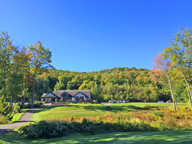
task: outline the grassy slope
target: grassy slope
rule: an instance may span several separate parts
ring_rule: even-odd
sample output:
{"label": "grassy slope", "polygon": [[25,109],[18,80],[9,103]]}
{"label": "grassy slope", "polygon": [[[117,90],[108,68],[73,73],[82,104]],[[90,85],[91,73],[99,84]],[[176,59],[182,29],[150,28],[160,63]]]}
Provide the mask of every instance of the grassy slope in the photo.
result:
{"label": "grassy slope", "polygon": [[74,117],[89,116],[93,116],[102,115],[106,112],[105,111],[93,107],[85,106],[73,105],[75,106],[63,106],[51,107],[38,110],[34,115],[33,113],[33,121],[45,120],[55,118],[70,117]]}
{"label": "grassy slope", "polygon": [[[57,118],[68,117],[78,117],[91,116],[95,116],[102,115],[109,112],[115,112],[122,111],[122,109],[131,110],[135,109],[139,109],[139,108],[147,105],[154,106],[161,106],[172,107],[172,104],[144,104],[146,103],[140,104],[136,103],[138,104],[128,103],[130,104],[115,104],[109,105],[112,109],[113,110],[106,109],[107,105],[95,104],[77,104],[65,106],[61,106],[45,108],[39,110],[34,114],[33,115],[33,121],[45,120]],[[186,106],[185,104],[181,104],[178,106]]]}
{"label": "grassy slope", "polygon": [[8,134],[4,136],[0,136],[0,143],[6,144],[10,144],[14,143],[19,144],[26,144],[24,143],[33,144],[44,144],[67,143],[67,144],[74,143],[91,143],[100,144],[104,143],[113,144],[135,143],[144,144],[150,144],[157,143],[155,144],[170,143],[177,143],[184,144],[191,143],[192,139],[191,135],[192,131],[191,129],[189,130],[176,130],[172,131],[156,132],[137,132],[117,133],[113,133],[103,134],[91,135],[71,134],[71,135],[59,138],[46,139],[30,140],[20,139],[16,138],[14,133],[13,132]]}

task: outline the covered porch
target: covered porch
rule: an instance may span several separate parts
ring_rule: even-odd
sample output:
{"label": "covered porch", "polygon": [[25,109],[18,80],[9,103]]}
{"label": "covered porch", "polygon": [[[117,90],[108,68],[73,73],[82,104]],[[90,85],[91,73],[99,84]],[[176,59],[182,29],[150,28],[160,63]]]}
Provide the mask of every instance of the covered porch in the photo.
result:
{"label": "covered porch", "polygon": [[48,102],[46,103],[51,102],[57,102],[58,100],[57,96],[52,93],[47,93],[49,94],[44,93],[41,97],[41,101],[44,102]]}
{"label": "covered porch", "polygon": [[42,97],[41,100],[43,102],[57,102],[59,100],[55,97]]}

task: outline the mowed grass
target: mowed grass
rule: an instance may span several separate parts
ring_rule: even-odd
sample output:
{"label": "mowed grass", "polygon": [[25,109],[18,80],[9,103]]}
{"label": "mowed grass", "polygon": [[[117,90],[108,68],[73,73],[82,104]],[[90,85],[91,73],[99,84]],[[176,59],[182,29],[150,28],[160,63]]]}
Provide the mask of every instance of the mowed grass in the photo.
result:
{"label": "mowed grass", "polygon": [[109,133],[93,135],[72,134],[64,137],[48,139],[32,139],[34,140],[21,139],[17,138],[15,133],[13,132],[10,133],[4,136],[0,136],[0,143],[5,144],[33,144],[85,144],[83,143],[90,144],[119,144],[135,143],[140,144],[163,144],[167,143],[172,144],[178,143],[176,144],[191,144],[192,140],[191,133],[192,133],[192,129],[187,129],[189,130],[177,130],[158,132],[125,132]]}
{"label": "mowed grass", "polygon": [[76,105],[72,106],[67,106],[68,105],[64,106],[57,106],[53,107],[45,108],[39,110],[35,113],[33,115],[32,119],[33,121],[46,120],[51,120],[56,118],[71,117],[76,117],[91,116],[95,116],[102,115],[106,112],[104,110],[93,108],[95,107],[84,106],[80,106]]}
{"label": "mowed grass", "polygon": [[[47,120],[52,120],[61,118],[66,117],[85,117],[87,116],[91,117],[96,116],[103,115],[107,113],[114,113],[125,110],[137,110],[147,105],[154,106],[161,106],[169,108],[167,107],[172,107],[172,104],[167,104],[149,103],[131,103],[127,104],[113,104],[109,105],[97,104],[77,104],[61,106],[57,106],[45,108],[43,108],[34,113],[33,116],[32,120],[34,121]],[[185,104],[179,104],[179,107],[183,107],[187,105]]]}

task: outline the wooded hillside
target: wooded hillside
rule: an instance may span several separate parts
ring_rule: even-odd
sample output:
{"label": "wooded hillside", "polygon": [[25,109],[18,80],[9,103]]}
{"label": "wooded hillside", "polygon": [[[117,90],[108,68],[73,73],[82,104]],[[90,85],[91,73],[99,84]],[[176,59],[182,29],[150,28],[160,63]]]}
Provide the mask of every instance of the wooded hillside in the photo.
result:
{"label": "wooded hillside", "polygon": [[175,102],[191,102],[192,95],[191,88],[191,65],[192,61],[191,54],[191,40],[192,36],[191,29],[182,29],[182,31],[176,34],[170,47],[165,48],[162,54],[158,54],[154,61],[154,66],[153,70],[130,68],[116,68],[103,70],[96,72],[73,72],[62,70],[56,70],[50,65],[51,61],[51,53],[48,48],[44,48],[42,43],[38,41],[33,45],[26,47],[19,47],[15,46],[7,32],[2,32],[0,36],[0,75],[1,79],[0,84],[0,99],[11,103],[21,99],[21,97],[28,102],[33,104],[33,100],[40,100],[42,94],[59,90],[91,90],[91,94],[93,99],[104,101],[113,100],[118,100],[122,99],[137,102],[137,101],[146,102],[155,102],[159,100],[163,101],[172,100]]}
{"label": "wooded hillside", "polygon": [[108,69],[95,72],[84,73],[59,70],[51,70],[38,75],[36,81],[37,81],[36,90],[37,98],[38,100],[43,93],[52,92],[52,91],[69,89],[72,90],[78,90],[76,89],[83,90],[90,89],[93,99],[95,99],[103,101],[107,101],[112,99],[116,100],[125,99],[132,101],[146,101],[151,102],[159,100],[163,100],[166,101],[170,99],[169,89],[156,81],[156,77],[152,71],[144,69],[128,68],[114,68],[112,69]]}

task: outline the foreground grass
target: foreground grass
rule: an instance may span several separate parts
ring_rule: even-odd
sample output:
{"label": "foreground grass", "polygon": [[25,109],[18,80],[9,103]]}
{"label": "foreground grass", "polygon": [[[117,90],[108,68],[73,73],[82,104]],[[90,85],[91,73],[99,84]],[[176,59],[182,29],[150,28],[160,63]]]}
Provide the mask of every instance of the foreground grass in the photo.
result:
{"label": "foreground grass", "polygon": [[169,143],[176,144],[174,143],[181,144],[190,144],[192,140],[191,133],[192,133],[192,129],[187,129],[189,130],[175,130],[171,131],[155,132],[123,132],[102,134],[92,135],[72,134],[67,136],[58,138],[46,139],[31,140],[21,139],[17,138],[15,133],[13,132],[3,136],[0,136],[0,143],[5,144],[13,144],[11,143],[18,144],[26,144],[24,143],[33,144],[56,144],[54,143],[61,144],[65,143],[70,144],[75,143],[82,144],[86,143],[103,144],[101,143],[110,144],[125,144],[130,143],[147,144],[151,144],[155,143],[158,144]]}
{"label": "foreground grass", "polygon": [[[83,117],[87,116],[91,117],[94,116],[98,116],[103,115],[107,113],[114,113],[119,112],[125,110],[138,110],[147,105],[154,106],[172,107],[172,104],[165,104],[151,103],[153,104],[147,103],[130,103],[128,104],[113,104],[108,106],[109,105],[96,104],[76,104],[63,106],[59,106],[53,107],[43,108],[34,113],[33,116],[32,120],[34,121],[47,120],[52,120],[61,118],[66,117]],[[185,104],[179,104],[179,107],[183,107],[187,105]],[[109,106],[113,109],[108,109]]]}

